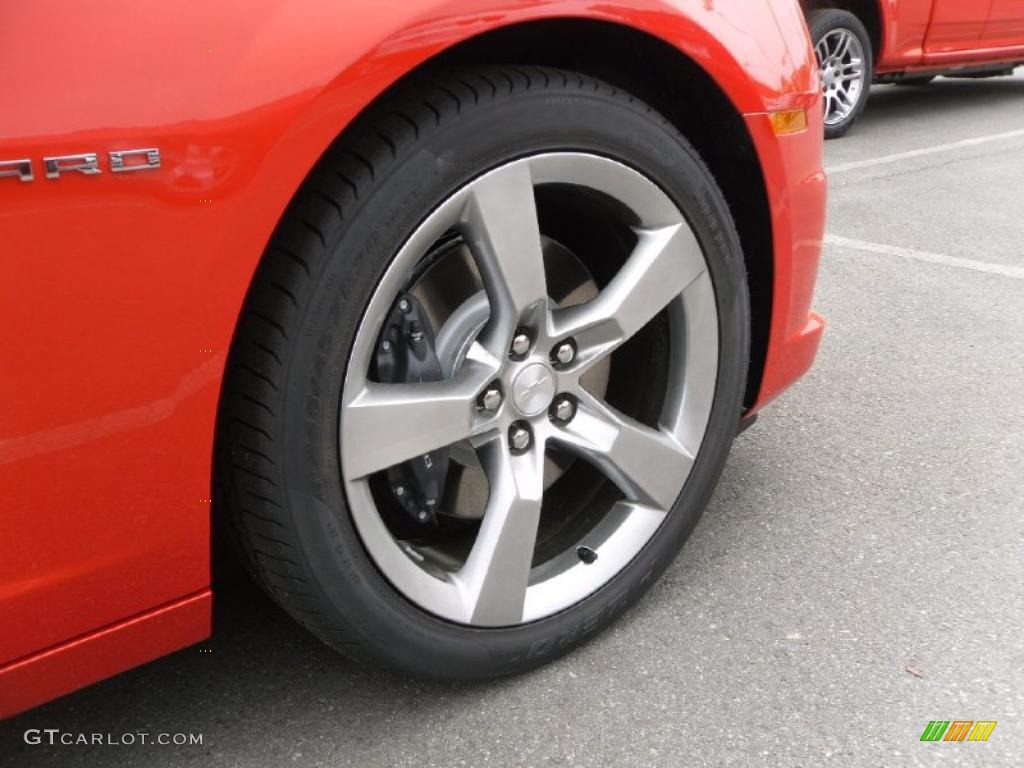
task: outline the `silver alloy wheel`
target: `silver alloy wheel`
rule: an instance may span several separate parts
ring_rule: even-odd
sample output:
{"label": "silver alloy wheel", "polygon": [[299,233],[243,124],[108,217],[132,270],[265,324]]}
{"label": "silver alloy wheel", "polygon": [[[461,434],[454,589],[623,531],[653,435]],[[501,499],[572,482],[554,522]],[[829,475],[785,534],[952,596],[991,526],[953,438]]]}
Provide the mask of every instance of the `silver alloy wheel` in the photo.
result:
{"label": "silver alloy wheel", "polygon": [[[339,431],[344,486],[357,530],[370,557],[389,582],[415,605],[451,622],[484,627],[513,626],[555,614],[589,596],[621,571],[654,535],[681,493],[707,428],[718,371],[718,319],[713,287],[701,247],[681,211],[654,182],[617,161],[584,153],[544,153],[507,163],[473,180],[446,199],[419,225],[389,266],[370,301],[354,342],[343,389]],[[479,271],[489,306],[489,318],[466,345],[468,351],[449,378],[433,383],[378,383],[370,377],[376,345],[387,315],[431,245],[453,229],[465,239]],[[377,508],[369,477],[382,470],[440,447],[471,445],[488,480],[489,492],[479,529],[463,562],[443,568],[409,540],[396,539]],[[635,247],[599,295],[584,303],[560,308],[548,295],[535,191],[546,183],[612,199],[636,236]],[[549,443],[594,465],[620,489],[622,498],[579,541],[542,563],[532,562],[544,493],[544,455]],[[657,428],[648,427],[618,411],[580,383],[585,373],[618,349],[664,310],[668,310],[671,357],[664,403]],[[478,397],[496,380],[505,394],[495,412],[478,407]],[[567,394],[575,408],[567,421],[548,411],[554,399]],[[528,328],[533,344],[527,355],[509,354],[515,336]],[[553,360],[552,351],[571,338],[576,353],[566,365]],[[524,427],[531,433],[525,449],[512,446],[512,430]]]}
{"label": "silver alloy wheel", "polygon": [[830,30],[816,45],[816,54],[821,74],[825,105],[825,125],[836,125],[843,122],[854,112],[866,86],[865,79],[865,58],[863,46],[854,32],[846,27]]}

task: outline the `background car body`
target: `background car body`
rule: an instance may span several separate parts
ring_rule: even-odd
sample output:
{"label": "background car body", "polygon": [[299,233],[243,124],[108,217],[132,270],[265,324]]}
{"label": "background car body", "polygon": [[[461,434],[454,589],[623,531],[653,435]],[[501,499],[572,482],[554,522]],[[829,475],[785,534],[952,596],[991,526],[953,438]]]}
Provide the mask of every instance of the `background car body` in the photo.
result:
{"label": "background car body", "polygon": [[[696,64],[741,118],[754,154],[746,160],[760,186],[731,193],[748,215],[739,223],[752,270],[760,277],[749,413],[755,412],[810,366],[823,325],[809,309],[824,221],[818,77],[798,6],[784,0],[768,3],[639,0],[596,4],[574,0],[415,0],[335,3],[235,0],[180,6],[157,2],[73,4],[41,0],[7,7],[0,14],[11,35],[0,51],[0,71],[8,72],[0,137],[0,160],[31,159],[35,181],[0,178],[0,325],[0,492],[5,503],[0,564],[0,717],[207,637],[211,614],[209,535],[212,448],[221,378],[239,308],[266,242],[302,179],[344,127],[389,86],[442,51],[493,30],[508,28],[509,36],[556,18],[559,47],[574,33],[584,48],[593,29],[616,28],[655,48],[673,48],[683,69]],[[161,168],[119,175],[107,172],[107,152],[158,146]],[[101,174],[43,177],[43,157],[98,152]],[[794,109],[809,110],[811,129],[777,137],[769,113]],[[635,58],[633,69],[651,66],[643,50],[595,50],[593,56]],[[544,35],[555,27],[533,27],[530,43],[545,49]],[[649,78],[674,77],[674,72],[647,70]]]}
{"label": "background car body", "polygon": [[806,2],[808,8],[835,7],[850,11],[860,18],[871,34],[875,57],[875,74],[882,80],[892,74],[942,71],[976,65],[1016,64],[1024,61],[1024,4],[1016,0],[851,0],[847,2]]}

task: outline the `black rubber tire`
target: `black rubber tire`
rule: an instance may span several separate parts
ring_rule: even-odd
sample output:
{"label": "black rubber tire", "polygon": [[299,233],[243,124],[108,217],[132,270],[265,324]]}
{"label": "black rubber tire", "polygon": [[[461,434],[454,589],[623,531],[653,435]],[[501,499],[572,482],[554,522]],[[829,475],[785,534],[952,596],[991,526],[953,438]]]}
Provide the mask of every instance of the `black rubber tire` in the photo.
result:
{"label": "black rubber tire", "polygon": [[[563,71],[522,67],[485,69],[426,77],[388,97],[342,136],[309,176],[279,226],[251,284],[231,349],[219,416],[216,514],[224,516],[258,582],[295,618],[330,645],[357,659],[369,660],[407,675],[444,679],[478,679],[522,670],[552,659],[594,634],[639,597],[677,554],[711,496],[735,434],[746,377],[750,320],[743,256],[729,210],[708,169],[673,126],[643,103],[594,79]],[[623,571],[591,597],[555,616],[515,628],[479,629],[456,625],[429,615],[402,597],[381,575],[365,551],[346,506],[339,470],[338,423],[340,394],[350,347],[370,294],[401,243],[435,205],[473,177],[514,158],[541,150],[587,150],[619,159],[658,181],[688,216],[707,254],[720,314],[720,372],[707,434],[683,493],[660,531]]]}
{"label": "black rubber tire", "polygon": [[869,34],[863,23],[853,13],[836,9],[819,9],[810,11],[807,15],[807,21],[814,47],[829,33],[838,29],[848,29],[855,34],[863,47],[865,54],[865,85],[857,104],[849,116],[837,124],[825,126],[825,139],[840,138],[848,132],[866,107],[874,74],[874,53]]}

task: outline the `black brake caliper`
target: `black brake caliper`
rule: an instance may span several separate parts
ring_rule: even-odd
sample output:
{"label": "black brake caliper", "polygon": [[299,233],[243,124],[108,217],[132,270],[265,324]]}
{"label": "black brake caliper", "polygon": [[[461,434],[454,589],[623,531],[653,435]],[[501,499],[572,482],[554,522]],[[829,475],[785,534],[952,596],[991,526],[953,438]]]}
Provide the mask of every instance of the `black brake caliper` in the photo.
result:
{"label": "black brake caliper", "polygon": [[[435,350],[435,334],[431,323],[419,301],[412,294],[402,294],[389,314],[377,346],[376,361],[377,378],[383,383],[411,383],[439,381],[443,379],[443,372]],[[388,468],[387,473],[388,484],[391,493],[401,509],[420,525],[435,525],[436,513],[441,503],[450,461],[448,448],[440,448]],[[415,429],[416,425],[408,424],[407,429]]]}

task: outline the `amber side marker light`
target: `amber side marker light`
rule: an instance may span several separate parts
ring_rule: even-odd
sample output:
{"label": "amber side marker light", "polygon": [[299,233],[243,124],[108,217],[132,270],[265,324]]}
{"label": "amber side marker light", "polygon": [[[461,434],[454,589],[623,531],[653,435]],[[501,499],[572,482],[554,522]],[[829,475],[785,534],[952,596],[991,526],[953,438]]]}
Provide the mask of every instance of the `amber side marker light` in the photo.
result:
{"label": "amber side marker light", "polygon": [[806,111],[802,109],[787,110],[770,113],[769,118],[775,134],[782,135],[796,133],[806,130],[808,124]]}

